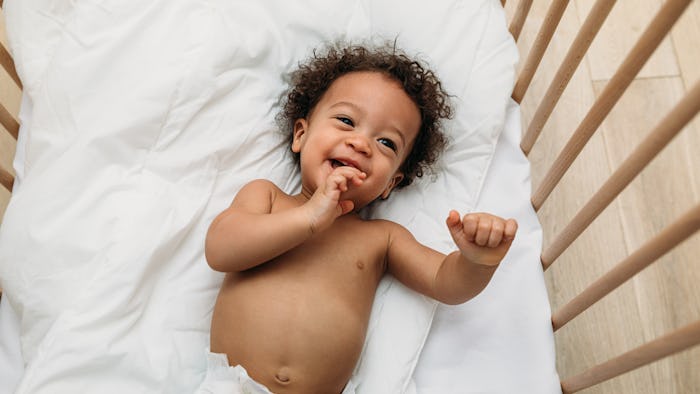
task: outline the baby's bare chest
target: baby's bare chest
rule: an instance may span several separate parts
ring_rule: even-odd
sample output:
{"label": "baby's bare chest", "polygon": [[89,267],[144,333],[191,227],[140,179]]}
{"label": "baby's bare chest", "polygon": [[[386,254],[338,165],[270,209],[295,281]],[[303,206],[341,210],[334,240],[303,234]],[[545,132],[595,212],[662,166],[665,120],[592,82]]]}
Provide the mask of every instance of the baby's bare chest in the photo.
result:
{"label": "baby's bare chest", "polygon": [[380,276],[384,273],[387,247],[387,240],[381,231],[368,225],[348,223],[332,227],[322,233],[315,235],[300,245],[279,257],[274,263],[281,265],[302,265],[310,269],[341,275],[348,279],[347,275],[372,276]]}
{"label": "baby's bare chest", "polygon": [[353,285],[356,292],[362,288],[373,293],[375,288],[385,271],[388,238],[379,227],[357,220],[341,221],[324,232],[316,234],[301,244],[266,263],[250,270],[246,276],[265,277],[269,280],[284,281],[300,284],[314,282],[313,287],[326,283],[332,286]]}

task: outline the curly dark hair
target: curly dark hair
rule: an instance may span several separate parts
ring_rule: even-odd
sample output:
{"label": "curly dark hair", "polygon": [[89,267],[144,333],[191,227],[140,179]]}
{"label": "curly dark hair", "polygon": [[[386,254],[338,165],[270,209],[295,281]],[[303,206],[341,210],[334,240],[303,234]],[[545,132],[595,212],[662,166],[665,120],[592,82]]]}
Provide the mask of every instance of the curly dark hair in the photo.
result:
{"label": "curly dark hair", "polygon": [[[418,61],[410,58],[396,47],[395,43],[372,47],[335,43],[320,52],[314,51],[311,57],[289,76],[291,88],[283,99],[281,112],[278,116],[278,121],[285,132],[290,145],[293,138],[293,127],[295,120],[307,117],[333,82],[345,74],[358,71],[374,71],[382,73],[400,83],[407,94],[420,110],[421,126],[411,151],[400,168],[404,176],[397,188],[411,184],[415,177],[422,177],[425,170],[430,170],[447,144],[447,139],[442,130],[441,120],[452,117],[452,109],[448,101],[449,96],[434,73]],[[296,153],[293,157],[298,164],[300,154]]]}

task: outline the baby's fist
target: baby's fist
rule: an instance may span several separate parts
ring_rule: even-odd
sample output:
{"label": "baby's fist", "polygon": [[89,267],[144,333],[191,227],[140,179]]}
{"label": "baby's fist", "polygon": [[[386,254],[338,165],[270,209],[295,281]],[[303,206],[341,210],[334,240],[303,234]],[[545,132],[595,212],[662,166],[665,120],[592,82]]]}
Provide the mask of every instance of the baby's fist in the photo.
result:
{"label": "baby's fist", "polygon": [[517,222],[513,219],[506,219],[486,213],[471,213],[466,215],[460,220],[459,214],[455,211],[450,211],[446,222],[454,242],[466,259],[477,264],[488,265],[498,265],[510,247],[517,231]]}

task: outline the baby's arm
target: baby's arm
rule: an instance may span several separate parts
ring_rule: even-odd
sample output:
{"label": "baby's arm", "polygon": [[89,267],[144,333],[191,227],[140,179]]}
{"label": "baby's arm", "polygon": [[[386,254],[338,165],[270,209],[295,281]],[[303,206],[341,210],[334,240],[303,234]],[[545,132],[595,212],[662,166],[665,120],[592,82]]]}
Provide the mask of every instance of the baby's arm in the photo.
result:
{"label": "baby's arm", "polygon": [[392,239],[389,250],[389,271],[401,281],[415,290],[448,304],[457,304],[465,302],[480,293],[487,285],[499,264],[509,249],[517,230],[517,223],[512,219],[506,220],[496,216],[484,213],[476,213],[465,215],[464,219],[460,219],[459,214],[453,210],[448,216],[447,225],[458,250],[446,256],[418,243],[408,231],[402,228],[392,232]]}
{"label": "baby's arm", "polygon": [[255,180],[244,186],[238,193],[229,207],[217,216],[210,226],[205,240],[205,255],[210,266],[217,271],[229,272],[246,270],[270,260],[302,242],[308,237],[308,221],[302,211],[289,209],[272,213],[273,204],[278,194],[283,192],[270,182],[265,180]]}
{"label": "baby's arm", "polygon": [[299,245],[315,233],[326,228],[338,217],[353,210],[352,202],[339,200],[341,192],[347,190],[350,183],[360,184],[365,175],[352,167],[340,167],[332,172],[306,203],[292,208],[284,209],[272,209],[277,198],[287,197],[282,191],[269,181],[261,180],[252,181],[239,191],[230,207],[217,216],[209,228],[206,239],[205,252],[208,263],[214,270],[226,272],[242,271],[266,262]]}

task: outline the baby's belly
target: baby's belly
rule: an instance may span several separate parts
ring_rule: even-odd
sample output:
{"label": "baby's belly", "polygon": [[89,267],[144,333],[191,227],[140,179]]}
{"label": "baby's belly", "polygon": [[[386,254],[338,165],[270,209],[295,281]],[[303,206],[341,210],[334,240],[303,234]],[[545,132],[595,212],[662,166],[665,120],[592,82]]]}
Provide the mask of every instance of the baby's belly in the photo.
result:
{"label": "baby's belly", "polygon": [[231,365],[239,364],[245,367],[250,376],[276,393],[340,393],[347,382],[361,353],[377,281],[369,275],[347,275],[343,278],[325,277],[323,272],[283,272],[263,270],[252,274],[230,274],[220,291],[212,324],[211,351],[219,353],[227,353]]}

